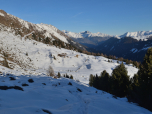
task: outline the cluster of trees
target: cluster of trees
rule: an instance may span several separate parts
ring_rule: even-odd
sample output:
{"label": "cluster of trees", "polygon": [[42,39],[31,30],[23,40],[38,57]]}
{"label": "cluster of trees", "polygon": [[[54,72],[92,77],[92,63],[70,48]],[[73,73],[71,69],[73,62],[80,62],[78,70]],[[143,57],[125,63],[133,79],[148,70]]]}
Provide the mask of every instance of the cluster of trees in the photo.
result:
{"label": "cluster of trees", "polygon": [[130,84],[129,77],[127,74],[128,73],[126,68],[125,67],[123,63],[122,63],[114,69],[111,76],[105,71],[107,70],[104,70],[103,73],[102,71],[100,76],[97,76],[99,75],[93,76],[91,73],[89,81],[89,85],[101,90],[103,90],[112,94],[119,97],[123,97],[127,96],[128,92],[129,84]]}
{"label": "cluster of trees", "polygon": [[96,76],[90,75],[89,84],[89,85],[101,90],[103,90],[112,94],[119,97],[127,97],[129,101],[137,103],[141,106],[142,106],[152,111],[152,48],[149,48],[144,58],[144,60],[142,64],[140,64],[138,73],[134,75],[134,77],[133,78],[129,78],[129,77],[127,74],[127,70],[124,65],[123,63],[116,67],[113,71],[111,76],[104,70],[99,77],[97,74]]}

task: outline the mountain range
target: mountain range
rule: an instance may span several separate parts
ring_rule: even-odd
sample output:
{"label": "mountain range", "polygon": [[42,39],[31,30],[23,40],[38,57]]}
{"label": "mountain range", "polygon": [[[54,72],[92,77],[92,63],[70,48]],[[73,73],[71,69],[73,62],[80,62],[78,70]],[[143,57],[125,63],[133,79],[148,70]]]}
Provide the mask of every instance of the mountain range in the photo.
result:
{"label": "mountain range", "polygon": [[71,32],[63,30],[63,32],[73,40],[79,43],[88,47],[93,47],[98,45],[102,42],[110,38],[111,36],[112,38],[112,36],[105,34],[99,33],[101,32],[96,33],[92,33],[88,31],[86,31],[78,33]]}
{"label": "mountain range", "polygon": [[123,57],[123,58],[132,60],[137,61],[142,61],[145,54],[148,48],[151,47],[152,43],[152,30],[148,31],[144,31],[132,32],[128,32],[122,35],[118,36],[112,36],[105,34],[99,33],[92,33],[87,31],[79,33],[74,33],[66,31],[63,31],[64,33],[70,37],[75,41],[78,42],[83,45],[87,46],[89,48],[85,48],[89,51],[95,52],[98,53],[103,53],[109,55],[114,55],[118,57]]}

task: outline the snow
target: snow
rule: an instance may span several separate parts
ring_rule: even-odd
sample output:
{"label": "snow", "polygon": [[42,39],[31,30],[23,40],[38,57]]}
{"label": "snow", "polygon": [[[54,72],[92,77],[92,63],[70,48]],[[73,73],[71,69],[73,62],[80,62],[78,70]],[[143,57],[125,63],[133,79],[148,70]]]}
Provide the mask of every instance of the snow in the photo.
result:
{"label": "snow", "polygon": [[114,46],[110,49],[111,51],[114,47]]}
{"label": "snow", "polygon": [[126,37],[131,37],[138,40],[139,42],[139,40],[143,41],[147,41],[150,36],[151,38],[152,34],[152,30],[148,31],[144,31],[132,32],[128,32],[124,34],[119,36],[117,35],[113,35],[113,36],[105,34],[99,32],[95,33],[92,33],[88,31],[80,32],[81,33],[76,33],[64,30],[62,31],[68,36],[74,38],[81,38],[96,37],[114,37],[118,39],[120,39]]}
{"label": "snow", "polygon": [[129,51],[132,51],[134,53],[138,52],[138,49],[134,48]]}
{"label": "snow", "polygon": [[141,49],[137,52],[143,51],[144,49],[144,51],[149,49],[151,47],[145,47]]}
{"label": "snow", "polygon": [[128,32],[123,35],[119,36],[120,38],[127,37],[131,37],[138,40],[139,42],[139,40],[146,41],[147,41],[147,37],[148,39],[151,35],[152,37],[152,30],[148,31],[144,31],[132,32]]}
{"label": "snow", "polygon": [[4,14],[0,12],[0,16],[6,16]]}
{"label": "snow", "polygon": [[143,46],[143,48],[139,50],[135,48],[134,48],[129,51],[132,51],[134,53],[147,50],[151,47],[145,47],[147,46],[146,44],[144,48]]}
{"label": "snow", "polygon": [[68,43],[67,39],[63,36],[62,36],[59,34],[57,32],[58,29],[55,27],[54,26],[41,23],[42,24],[36,24],[36,28],[40,30],[46,30],[47,32],[45,34],[46,38],[47,36],[50,37],[51,37],[50,33],[54,35],[62,41],[66,43]]}
{"label": "snow", "polygon": [[[0,113],[3,114],[38,114],[36,113],[43,114],[47,114],[42,110],[46,110],[54,114],[98,114],[102,113],[111,114],[116,114],[120,113],[127,114],[151,114],[151,112],[143,108],[138,106],[135,104],[127,102],[127,98],[115,98],[110,94],[100,90],[94,89],[96,88],[86,86],[79,82],[74,81],[74,80],[62,78],[56,79],[54,79],[45,75],[23,75],[17,76],[14,74],[7,74],[3,73],[0,77],[0,86],[16,86],[20,87],[24,90],[23,91],[15,89],[1,90],[0,91],[1,95],[0,96]],[[29,79],[33,79],[34,83],[29,83],[28,81]],[[15,78],[15,80],[10,80],[9,76]],[[28,84],[28,86],[22,86],[22,84]],[[78,91],[78,87],[82,91],[82,92]],[[72,85],[68,85],[70,81]]]}

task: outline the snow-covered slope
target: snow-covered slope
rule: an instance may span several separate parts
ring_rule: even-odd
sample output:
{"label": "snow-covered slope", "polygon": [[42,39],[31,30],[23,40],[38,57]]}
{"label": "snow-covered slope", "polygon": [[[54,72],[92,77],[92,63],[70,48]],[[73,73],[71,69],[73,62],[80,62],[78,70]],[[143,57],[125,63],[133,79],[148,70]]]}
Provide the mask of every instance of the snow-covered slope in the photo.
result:
{"label": "snow-covered slope", "polygon": [[[96,56],[98,57],[88,55],[70,50],[69,50],[62,48],[61,49],[41,43],[31,39],[30,40],[20,36],[16,36],[12,33],[8,31],[4,30],[5,31],[0,31],[0,42],[1,54],[3,54],[2,52],[8,53],[11,58],[12,61],[8,60],[9,62],[13,62],[11,67],[17,70],[19,67],[22,71],[26,70],[27,71],[34,71],[32,70],[39,72],[46,73],[50,65],[52,66],[56,73],[56,75],[59,71],[62,75],[65,74],[73,75],[75,80],[80,80],[83,82],[88,84],[90,74],[100,74],[103,70],[107,70],[111,75],[111,73],[114,68],[119,65],[117,61],[113,60],[113,63],[109,63],[107,58],[105,58],[101,56]],[[132,76],[139,70],[134,67],[131,66],[133,65],[126,65],[129,75]],[[59,56],[63,54],[66,56]]]}
{"label": "snow-covered slope", "polygon": [[132,32],[128,32],[123,35],[119,36],[120,38],[127,37],[131,37],[138,40],[144,40],[144,41],[148,39],[146,38],[150,38],[148,37],[152,36],[152,30],[148,31],[144,31]]}
{"label": "snow-covered slope", "polygon": [[70,37],[75,38],[84,38],[97,37],[112,37],[112,36],[98,32],[96,33],[92,33],[88,31],[80,32],[81,33],[76,33],[64,30],[63,31],[64,33]]}
{"label": "snow-covered slope", "polygon": [[[127,98],[114,98],[112,95],[100,90],[98,90],[94,88],[85,86],[81,83],[70,79],[61,78],[57,79],[54,79],[45,75],[21,75],[19,76],[15,74],[7,74],[3,73],[0,77],[0,114],[102,114],[100,113],[107,114],[120,114],[118,113],[125,114],[151,114],[151,112],[147,110],[132,103],[127,102]],[[28,80],[31,79],[31,81]]]}
{"label": "snow-covered slope", "polygon": [[66,43],[68,43],[67,38],[66,38],[58,33],[57,31],[59,30],[55,27],[54,26],[41,23],[42,24],[37,24],[34,26],[38,29],[36,30],[43,31],[41,30],[46,30],[45,36],[47,37],[51,37],[51,33],[52,34],[54,35],[62,41]]}

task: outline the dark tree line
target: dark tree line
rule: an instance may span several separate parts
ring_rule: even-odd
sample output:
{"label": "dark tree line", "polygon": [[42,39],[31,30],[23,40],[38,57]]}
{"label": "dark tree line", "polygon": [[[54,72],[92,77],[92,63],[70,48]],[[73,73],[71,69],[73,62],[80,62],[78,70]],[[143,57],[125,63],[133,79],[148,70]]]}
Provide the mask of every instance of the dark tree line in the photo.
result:
{"label": "dark tree line", "polygon": [[96,75],[97,76],[90,75],[89,84],[89,85],[101,90],[103,90],[112,94],[118,97],[127,97],[128,99],[128,101],[137,103],[141,106],[146,108],[152,111],[152,48],[149,48],[144,58],[144,61],[140,64],[138,73],[134,75],[134,77],[130,79],[128,75],[127,74],[127,70],[124,65],[123,63],[116,67],[113,71],[111,76],[105,71],[107,70],[102,71],[100,76]]}

